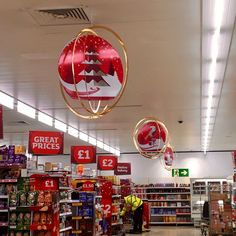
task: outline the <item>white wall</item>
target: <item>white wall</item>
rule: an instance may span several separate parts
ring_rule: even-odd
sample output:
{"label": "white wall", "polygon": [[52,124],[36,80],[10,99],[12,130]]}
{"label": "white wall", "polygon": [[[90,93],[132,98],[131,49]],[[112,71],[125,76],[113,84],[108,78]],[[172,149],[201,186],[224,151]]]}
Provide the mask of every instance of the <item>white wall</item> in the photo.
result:
{"label": "white wall", "polygon": [[[223,153],[218,152],[214,153],[209,153],[205,156],[201,153],[195,153],[177,154],[174,161],[174,168],[189,168],[190,178],[225,178],[233,174],[232,160],[231,153],[221,152]],[[130,178],[131,177],[133,182],[137,183],[141,183],[154,182],[163,178],[171,178],[171,172],[166,170],[161,163],[160,159],[152,160],[147,159],[137,154],[127,155],[129,154],[119,156],[119,162],[131,162],[132,175],[126,177]],[[70,156],[65,155],[63,156],[56,156],[38,157],[39,164],[43,164],[48,161],[54,163],[61,162],[65,165],[70,165]],[[96,164],[92,166],[95,168]],[[110,172],[106,174],[112,174]]]}
{"label": "white wall", "polygon": [[[208,177],[210,178],[221,177],[225,178],[233,174],[233,170],[231,153],[219,153],[209,153],[205,156],[201,153],[195,153],[177,154],[175,158],[173,168],[188,168],[190,173],[190,178],[204,178]],[[154,182],[155,180],[165,178],[171,178],[171,172],[166,170],[161,163],[160,159],[152,160],[147,159],[138,155],[122,155],[119,162],[131,162],[132,170],[132,180],[136,183]]]}

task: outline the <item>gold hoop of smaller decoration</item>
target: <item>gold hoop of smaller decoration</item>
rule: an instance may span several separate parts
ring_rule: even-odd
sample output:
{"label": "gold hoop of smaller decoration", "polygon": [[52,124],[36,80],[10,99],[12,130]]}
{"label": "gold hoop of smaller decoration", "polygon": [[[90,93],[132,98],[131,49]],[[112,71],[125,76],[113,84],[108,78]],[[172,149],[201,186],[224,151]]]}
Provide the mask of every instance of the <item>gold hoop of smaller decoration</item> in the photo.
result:
{"label": "gold hoop of smaller decoration", "polygon": [[[169,136],[168,135],[168,131],[165,125],[154,117],[147,117],[139,121],[135,127],[133,134],[133,141],[136,148],[141,155],[149,159],[155,159],[162,155],[164,152],[168,143]],[[147,146],[146,149],[143,147],[141,147],[141,145],[139,141],[140,130],[146,125],[149,123],[155,123],[157,128],[158,128],[158,133],[164,132],[165,134],[165,141],[164,139],[163,144],[159,150],[159,146],[161,145],[161,140],[159,137],[158,145],[156,145],[158,148],[155,150],[148,149],[148,145],[150,144],[145,145],[145,144],[142,146]],[[151,135],[151,132],[154,130],[150,130],[150,134],[149,132],[148,135]],[[145,136],[144,139],[148,137],[146,136]]]}
{"label": "gold hoop of smaller decoration", "polygon": [[[63,86],[60,81],[60,89],[62,94],[63,100],[64,100],[66,105],[69,109],[72,112],[77,116],[81,118],[88,119],[96,119],[101,117],[113,110],[119,101],[124,92],[127,82],[129,68],[128,64],[128,60],[127,51],[123,41],[122,40],[118,34],[111,29],[107,27],[99,25],[95,25],[88,28],[82,29],[78,34],[74,42],[72,56],[72,69],[73,79],[75,90],[76,96],[77,94],[78,105],[75,107],[72,106],[67,97]],[[93,105],[89,99],[88,100],[89,106],[87,106],[81,98],[78,89],[76,85],[75,72],[75,54],[76,44],[79,40],[82,35],[86,34],[87,35],[89,34],[97,36],[99,35],[95,31],[99,29],[101,29],[106,31],[110,33],[115,37],[119,44],[122,49],[123,54],[124,58],[124,72],[122,84],[121,88],[116,97],[115,96],[111,105],[107,104],[102,106],[101,104],[101,100],[98,101],[97,107],[94,108]],[[89,114],[82,114],[80,110],[78,110],[82,108]]]}

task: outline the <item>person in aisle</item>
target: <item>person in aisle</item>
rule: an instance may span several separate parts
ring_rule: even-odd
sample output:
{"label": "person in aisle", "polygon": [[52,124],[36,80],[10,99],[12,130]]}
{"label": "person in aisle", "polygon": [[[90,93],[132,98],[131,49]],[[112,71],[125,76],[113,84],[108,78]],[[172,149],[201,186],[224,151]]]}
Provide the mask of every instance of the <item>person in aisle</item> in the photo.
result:
{"label": "person in aisle", "polygon": [[125,203],[120,215],[122,217],[127,213],[125,212],[131,209],[131,210],[133,213],[133,230],[129,233],[134,233],[134,234],[138,233],[142,233],[143,217],[143,201],[139,198],[133,195],[129,195],[125,197],[124,196]]}

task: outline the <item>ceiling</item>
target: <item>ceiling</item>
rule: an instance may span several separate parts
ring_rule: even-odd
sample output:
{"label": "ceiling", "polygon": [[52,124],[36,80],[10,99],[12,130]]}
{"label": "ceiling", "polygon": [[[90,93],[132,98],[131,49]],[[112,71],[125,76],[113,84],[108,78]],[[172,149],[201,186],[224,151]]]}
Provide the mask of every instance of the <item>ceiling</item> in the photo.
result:
{"label": "ceiling", "polygon": [[[0,7],[0,32],[1,36],[0,51],[0,90],[5,92],[26,103],[65,122],[118,149],[122,152],[134,152],[135,148],[132,139],[133,128],[140,119],[149,116],[156,116],[160,120],[165,123],[171,136],[171,142],[177,151],[191,151],[201,150],[201,0],[151,0],[147,1],[137,0],[90,0],[82,1],[74,0],[48,1],[36,0],[8,1],[2,0]],[[65,44],[73,38],[80,30],[89,25],[40,26],[29,12],[35,9],[70,7],[78,7],[82,4],[87,6],[90,18],[93,24],[100,24],[110,27],[119,34],[125,43],[128,52],[130,68],[127,87],[118,105],[112,112],[97,120],[86,120],[78,118],[67,109],[60,93],[57,66],[59,55]],[[236,148],[236,109],[235,105],[236,93],[235,72],[236,52],[236,35],[234,35],[216,121],[212,143],[209,149],[214,150],[224,150]],[[27,144],[29,130],[49,129],[36,121],[19,114],[15,111],[4,109],[4,125],[5,139],[0,143],[22,143]],[[81,141],[66,135],[66,150],[72,144],[81,143]],[[15,121],[23,121],[28,121],[29,125],[16,125]],[[182,125],[177,122],[183,120]]]}

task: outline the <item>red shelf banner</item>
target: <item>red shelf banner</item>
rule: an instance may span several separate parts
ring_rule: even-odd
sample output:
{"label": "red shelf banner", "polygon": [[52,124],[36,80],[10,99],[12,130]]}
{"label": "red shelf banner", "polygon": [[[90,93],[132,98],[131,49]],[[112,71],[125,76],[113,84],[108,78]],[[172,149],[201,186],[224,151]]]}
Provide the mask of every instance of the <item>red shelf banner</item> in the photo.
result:
{"label": "red shelf banner", "polygon": [[116,174],[114,175],[131,175],[131,163],[117,163],[117,166],[114,173]]}
{"label": "red shelf banner", "polygon": [[59,179],[56,177],[50,177],[49,175],[45,174],[34,174],[30,176],[30,185],[32,188],[33,189],[47,191],[57,191],[59,188]]}
{"label": "red shelf banner", "polygon": [[98,156],[98,169],[101,170],[115,170],[117,165],[117,157],[115,156]]}
{"label": "red shelf banner", "polygon": [[92,146],[72,146],[71,149],[71,162],[75,164],[85,164],[96,163],[96,147]]}
{"label": "red shelf banner", "polygon": [[35,155],[54,155],[63,154],[64,138],[64,134],[63,132],[45,131],[30,131],[29,134],[29,153],[31,153]]}

